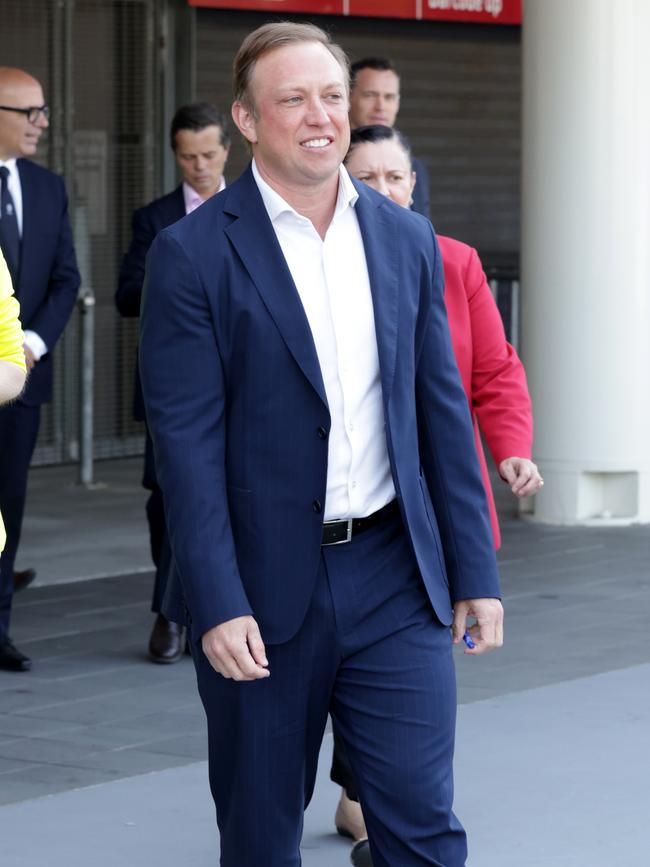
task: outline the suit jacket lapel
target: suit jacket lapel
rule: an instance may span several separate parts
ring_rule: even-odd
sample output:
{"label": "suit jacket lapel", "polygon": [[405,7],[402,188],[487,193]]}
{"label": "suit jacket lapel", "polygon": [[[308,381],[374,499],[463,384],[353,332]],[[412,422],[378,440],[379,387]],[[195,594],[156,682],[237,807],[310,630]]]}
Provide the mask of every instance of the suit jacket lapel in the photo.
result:
{"label": "suit jacket lapel", "polygon": [[21,159],[17,163],[20,180],[22,199],[22,231],[20,264],[16,290],[17,295],[26,271],[33,257],[37,258],[39,252],[34,245],[38,236],[34,223],[37,219],[40,212],[37,196],[37,192],[32,181],[29,164]]}
{"label": "suit jacket lapel", "polygon": [[373,302],[376,333],[384,399],[387,405],[392,389],[397,355],[399,308],[398,263],[399,257],[398,230],[392,208],[389,202],[370,192],[365,185],[352,179],[360,195],[355,207],[364,244]]}
{"label": "suit jacket lapel", "polygon": [[227,188],[228,194],[223,210],[236,218],[225,230],[256,287],[293,357],[326,406],[327,402],[323,381],[313,338],[304,309],[251,171],[250,167],[239,180]]}

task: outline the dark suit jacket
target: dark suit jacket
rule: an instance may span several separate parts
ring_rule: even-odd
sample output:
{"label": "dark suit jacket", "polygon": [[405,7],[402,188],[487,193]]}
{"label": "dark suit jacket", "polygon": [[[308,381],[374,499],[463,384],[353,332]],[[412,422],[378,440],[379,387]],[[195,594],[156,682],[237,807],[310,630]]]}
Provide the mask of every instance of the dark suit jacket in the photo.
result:
{"label": "dark suit jacket", "polygon": [[68,213],[68,202],[63,178],[25,159],[19,159],[17,163],[23,199],[23,227],[20,264],[16,290],[20,302],[22,329],[35,331],[46,342],[49,352],[34,366],[20,401],[28,405],[38,405],[51,401],[53,382],[52,351],[70,317],[75,304],[81,280],[77,265]]}
{"label": "dark suit jacket", "polygon": [[412,169],[416,174],[416,183],[412,193],[413,201],[410,209],[430,219],[430,204],[429,181],[428,171],[422,162],[418,158],[411,156]]}
{"label": "dark suit jacket", "polygon": [[[146,257],[150,247],[158,232],[185,216],[185,204],[181,184],[174,191],[135,211],[132,220],[132,240],[121,266],[115,299],[118,310],[124,317],[136,317],[140,315],[140,309]],[[144,408],[138,368],[136,367],[133,407],[134,418],[139,421],[144,421]]]}
{"label": "dark suit jacket", "polygon": [[[257,618],[264,642],[286,642],[299,629],[313,593],[319,561],[327,472],[329,411],[314,343],[302,305],[249,167],[237,182],[157,237],[149,253],[141,320],[140,365],[148,422],[153,437],[171,544],[196,637],[221,622],[250,613]],[[356,210],[364,243],[372,291],[385,412],[387,449],[400,508],[433,608],[443,624],[452,622],[452,599],[499,596],[498,577],[486,499],[474,446],[472,423],[453,353],[444,306],[442,264],[431,223],[354,180],[359,195]]]}

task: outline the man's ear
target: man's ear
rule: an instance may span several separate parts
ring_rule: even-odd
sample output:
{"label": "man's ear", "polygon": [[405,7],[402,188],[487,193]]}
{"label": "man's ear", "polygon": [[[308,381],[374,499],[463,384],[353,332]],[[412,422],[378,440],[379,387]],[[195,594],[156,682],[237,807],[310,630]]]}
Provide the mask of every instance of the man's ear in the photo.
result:
{"label": "man's ear", "polygon": [[235,101],[232,106],[231,112],[233,121],[243,136],[252,144],[257,142],[256,123],[251,110],[244,105],[239,101]]}

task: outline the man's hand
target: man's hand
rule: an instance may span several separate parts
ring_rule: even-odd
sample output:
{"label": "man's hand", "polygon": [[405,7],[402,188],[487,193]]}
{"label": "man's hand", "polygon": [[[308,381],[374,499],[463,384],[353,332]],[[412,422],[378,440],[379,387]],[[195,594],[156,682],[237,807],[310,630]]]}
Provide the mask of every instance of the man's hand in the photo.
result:
{"label": "man's hand", "polygon": [[503,460],[499,466],[499,472],[501,476],[511,487],[512,492],[519,497],[525,497],[534,494],[543,486],[544,482],[535,463],[528,459],[516,457],[510,457]]}
{"label": "man's hand", "polygon": [[23,347],[24,349],[25,359],[27,370],[30,371],[33,369],[37,362],[37,360],[34,354],[27,344],[25,343]]}
{"label": "man's hand", "polygon": [[[457,601],[454,607],[454,619],[452,627],[453,644],[459,644],[467,630],[474,644],[474,648],[466,647],[464,653],[472,655],[478,655],[502,646],[503,642],[503,608],[500,600],[491,597]],[[467,621],[468,616],[475,618],[476,622],[468,628]]]}
{"label": "man's hand", "polygon": [[258,625],[253,616],[242,616],[220,624],[202,635],[202,649],[214,669],[224,677],[238,681],[248,681],[269,677],[270,673],[263,643]]}

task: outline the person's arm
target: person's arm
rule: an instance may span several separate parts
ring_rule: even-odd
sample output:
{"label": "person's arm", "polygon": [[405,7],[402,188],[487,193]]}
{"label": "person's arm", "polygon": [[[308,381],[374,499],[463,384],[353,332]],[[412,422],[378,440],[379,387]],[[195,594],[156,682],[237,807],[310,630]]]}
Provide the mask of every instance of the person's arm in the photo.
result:
{"label": "person's arm", "polygon": [[[38,336],[46,352],[51,352],[63,331],[74,308],[81,280],[77,265],[71,228],[68,213],[68,202],[62,178],[56,178],[60,186],[58,192],[58,204],[54,206],[59,210],[53,212],[52,223],[58,231],[55,253],[50,272],[47,292],[43,302],[30,319],[29,330]],[[33,353],[36,344],[30,347]],[[38,354],[38,361],[42,353]]]}
{"label": "person's arm", "polygon": [[0,358],[0,404],[3,404],[18,397],[24,388],[26,377],[25,369],[20,367],[14,363]]}
{"label": "person's arm", "polygon": [[24,386],[26,377],[25,357],[23,347],[23,335],[19,319],[19,304],[12,294],[12,290],[10,276],[4,260],[0,254],[0,404],[16,398],[21,392]]}
{"label": "person's arm", "polygon": [[501,476],[518,496],[527,496],[539,489],[542,481],[536,466],[531,459],[532,451],[533,427],[532,407],[523,365],[514,348],[507,342],[502,320],[476,251],[469,248],[463,280],[468,302],[471,326],[473,358],[472,369],[472,404],[488,447]]}
{"label": "person's arm", "polygon": [[453,635],[455,644],[460,641],[465,630],[467,616],[475,616],[477,621],[472,633],[476,647],[468,652],[477,654],[501,645],[503,612],[500,601],[500,588],[487,502],[476,453],[471,417],[453,352],[443,297],[444,278],[439,250],[431,228],[433,275],[429,286],[423,289],[418,324],[419,355],[416,359],[416,394],[421,444],[422,469],[434,508],[442,540],[454,611]]}
{"label": "person's arm", "polygon": [[155,240],[148,255],[140,328],[140,367],[147,420],[154,444],[157,474],[163,493],[172,548],[182,583],[185,599],[195,626],[201,634],[222,622],[252,613],[240,578],[229,515],[225,459],[226,417],[226,388],[211,312],[204,288],[183,247],[165,229]]}
{"label": "person's arm", "polygon": [[211,312],[203,285],[184,249],[164,230],[154,241],[148,257],[141,317],[140,342],[140,369],[148,424],[154,445],[157,475],[163,492],[170,542],[193,625],[202,637],[203,650],[217,672],[234,680],[251,680],[269,676],[263,641],[240,577],[229,514],[225,461],[226,417],[226,389]]}
{"label": "person's arm", "polygon": [[116,306],[121,315],[127,317],[136,317],[140,315],[141,300],[145,271],[146,256],[156,235],[148,209],[144,207],[134,212],[132,220],[132,239],[128,250],[124,257],[120,270],[117,290],[115,296]]}

